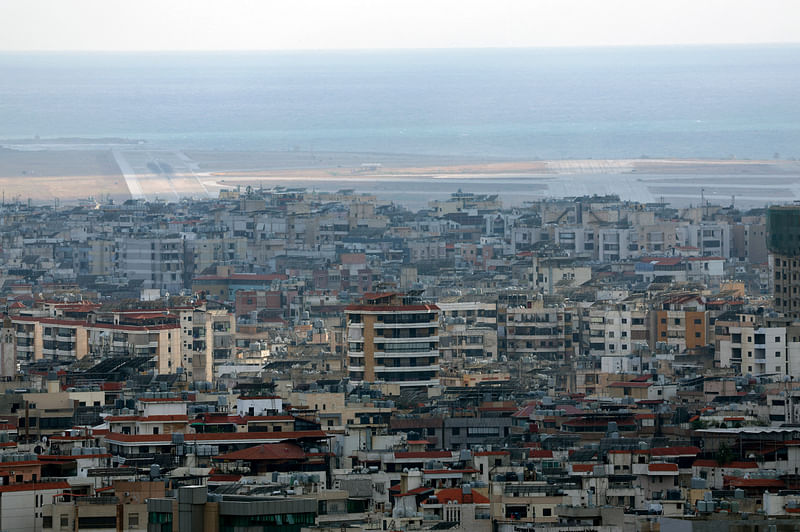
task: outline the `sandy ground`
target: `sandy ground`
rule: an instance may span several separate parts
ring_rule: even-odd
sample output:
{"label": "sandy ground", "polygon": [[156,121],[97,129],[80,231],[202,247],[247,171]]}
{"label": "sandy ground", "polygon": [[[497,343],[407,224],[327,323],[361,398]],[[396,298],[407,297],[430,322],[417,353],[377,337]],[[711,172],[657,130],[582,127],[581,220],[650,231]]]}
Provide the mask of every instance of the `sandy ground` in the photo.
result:
{"label": "sandy ground", "polygon": [[51,202],[55,198],[71,201],[85,199],[89,197],[123,199],[130,197],[127,185],[112,155],[110,150],[38,151],[19,151],[0,149],[0,189],[8,202],[14,199]]}
{"label": "sandy ground", "polygon": [[117,145],[105,148],[22,150],[0,149],[0,189],[8,201],[18,197],[21,201],[52,202],[54,198],[69,202],[95,197],[160,199],[168,201],[190,198],[217,197],[219,189],[237,186],[291,186],[329,188],[352,188],[388,197],[409,187],[435,189],[437,195],[444,196],[458,188],[493,191],[513,197],[516,190],[524,190],[529,198],[615,193],[632,200],[686,202],[696,201],[702,189],[707,198],[726,202],[734,197],[757,204],[800,199],[800,163],[789,161],[687,160],[655,159],[539,161],[499,161],[476,158],[468,160],[447,157],[349,153],[176,151]]}

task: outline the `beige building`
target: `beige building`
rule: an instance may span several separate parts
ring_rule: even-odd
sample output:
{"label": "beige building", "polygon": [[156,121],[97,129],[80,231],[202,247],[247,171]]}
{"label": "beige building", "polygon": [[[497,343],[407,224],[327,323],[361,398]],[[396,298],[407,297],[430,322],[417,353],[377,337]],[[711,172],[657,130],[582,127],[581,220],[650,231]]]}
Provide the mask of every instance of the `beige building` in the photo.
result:
{"label": "beige building", "polygon": [[396,293],[367,294],[361,304],[351,305],[345,309],[347,326],[347,364],[351,382],[385,382],[403,387],[416,386],[434,386],[439,384],[439,321],[440,309],[435,305],[421,302],[418,297]]}

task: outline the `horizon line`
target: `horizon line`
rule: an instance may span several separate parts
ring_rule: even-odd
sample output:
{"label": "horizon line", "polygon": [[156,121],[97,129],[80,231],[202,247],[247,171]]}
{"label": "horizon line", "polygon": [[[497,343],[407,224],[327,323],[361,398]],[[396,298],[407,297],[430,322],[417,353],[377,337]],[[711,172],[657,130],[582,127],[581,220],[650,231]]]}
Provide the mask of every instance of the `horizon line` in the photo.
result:
{"label": "horizon line", "polygon": [[319,53],[334,52],[394,52],[425,51],[528,50],[579,49],[647,48],[679,48],[702,47],[759,47],[763,46],[788,47],[800,45],[800,40],[789,42],[768,41],[764,42],[664,43],[630,44],[593,44],[515,45],[457,46],[414,47],[338,48],[256,48],[204,49],[200,48],[186,49],[173,48],[159,49],[0,49],[0,54],[28,54],[41,53],[64,54],[76,53],[87,54],[95,53],[100,54],[121,53],[119,54],[168,53],[286,53],[309,52]]}

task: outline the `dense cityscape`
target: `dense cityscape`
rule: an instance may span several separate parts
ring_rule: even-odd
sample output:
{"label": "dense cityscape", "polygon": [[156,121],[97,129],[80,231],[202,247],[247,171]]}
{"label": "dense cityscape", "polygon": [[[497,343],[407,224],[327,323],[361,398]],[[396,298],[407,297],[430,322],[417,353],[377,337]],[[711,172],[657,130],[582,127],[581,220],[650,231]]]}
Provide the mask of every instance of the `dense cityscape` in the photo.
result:
{"label": "dense cityscape", "polygon": [[3,323],[1,334],[0,530],[450,530],[510,532],[520,530],[794,530],[800,511],[800,330],[800,205],[745,210],[703,202],[688,208],[620,201],[616,196],[570,197],[504,208],[498,197],[459,191],[418,211],[349,190],[332,193],[282,188],[229,188],[213,200],[170,203],[135,200],[65,206],[6,203],[0,208]]}

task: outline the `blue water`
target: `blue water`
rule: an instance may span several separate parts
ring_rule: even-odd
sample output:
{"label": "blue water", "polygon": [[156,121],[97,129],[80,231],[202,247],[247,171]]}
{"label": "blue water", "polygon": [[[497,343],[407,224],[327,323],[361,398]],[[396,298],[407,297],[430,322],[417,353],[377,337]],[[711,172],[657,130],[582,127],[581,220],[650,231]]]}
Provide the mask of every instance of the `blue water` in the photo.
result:
{"label": "blue water", "polygon": [[660,157],[730,157],[745,158],[800,157],[800,46],[732,46],[728,47],[681,47],[363,52],[321,52],[201,54],[0,54],[0,138],[40,137],[121,137],[142,139],[156,146],[192,149],[303,150],[424,154],[513,159]]}

